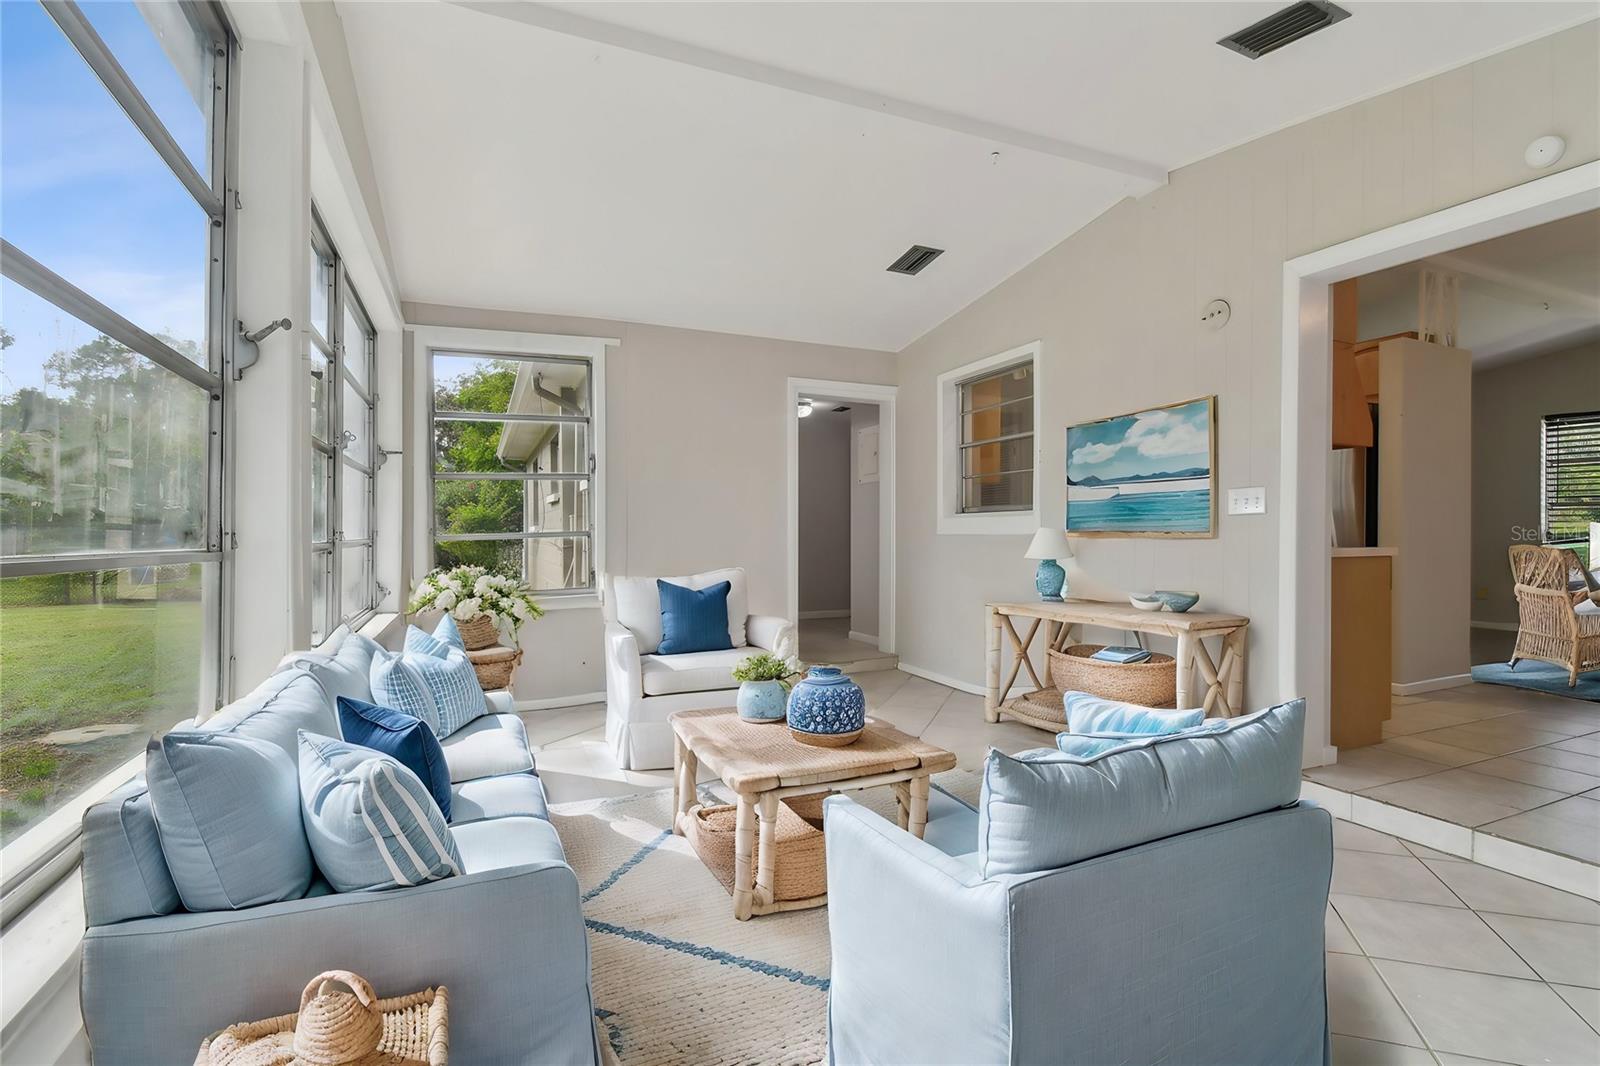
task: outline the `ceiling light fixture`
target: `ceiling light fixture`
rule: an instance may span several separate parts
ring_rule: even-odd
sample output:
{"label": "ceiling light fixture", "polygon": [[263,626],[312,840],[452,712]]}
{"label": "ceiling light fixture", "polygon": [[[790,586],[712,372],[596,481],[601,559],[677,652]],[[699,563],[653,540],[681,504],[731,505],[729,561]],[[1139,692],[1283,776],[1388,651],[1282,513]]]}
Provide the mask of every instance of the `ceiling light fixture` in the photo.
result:
{"label": "ceiling light fixture", "polygon": [[1525,151],[1525,162],[1529,167],[1540,168],[1551,166],[1560,160],[1564,154],[1566,143],[1562,137],[1555,135],[1548,135],[1536,139],[1528,145]]}
{"label": "ceiling light fixture", "polygon": [[809,417],[813,412],[813,402],[809,399],[802,399],[798,401],[797,410],[797,417],[802,418]]}

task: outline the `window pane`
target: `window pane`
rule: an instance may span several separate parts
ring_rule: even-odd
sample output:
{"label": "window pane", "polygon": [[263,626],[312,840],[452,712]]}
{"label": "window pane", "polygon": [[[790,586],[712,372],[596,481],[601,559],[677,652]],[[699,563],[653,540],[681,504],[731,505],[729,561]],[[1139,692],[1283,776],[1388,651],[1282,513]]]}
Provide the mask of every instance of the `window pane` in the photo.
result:
{"label": "window pane", "polygon": [[961,386],[962,412],[970,412],[1033,395],[1033,364],[1028,362],[967,383]]}
{"label": "window pane", "polygon": [[503,359],[486,356],[437,354],[433,360],[435,410],[557,415],[588,415],[590,411],[588,388],[588,364],[584,362],[551,362]]}
{"label": "window pane", "polygon": [[330,419],[329,384],[331,378],[331,364],[321,351],[310,344],[309,359],[311,370],[312,435],[326,443],[331,443]]}
{"label": "window pane", "polygon": [[478,422],[438,418],[434,424],[436,470],[450,472],[589,473],[588,426],[582,423]]}
{"label": "window pane", "polygon": [[534,480],[530,481],[489,480],[483,481],[440,480],[435,482],[434,493],[435,528],[438,533],[539,532],[589,531],[589,481]]}
{"label": "window pane", "polygon": [[536,592],[590,588],[590,550],[588,538],[562,537],[467,541],[436,541],[435,560],[437,566],[475,565],[524,578]]}
{"label": "window pane", "polygon": [[341,489],[342,537],[347,540],[359,540],[368,538],[370,534],[368,523],[371,486],[371,479],[346,465],[343,471]]}
{"label": "window pane", "polygon": [[1032,508],[1032,495],[1033,473],[1029,471],[1019,473],[987,476],[963,481],[963,510],[968,512],[1001,510],[1027,510]]}
{"label": "window pane", "polygon": [[1030,433],[1034,430],[1033,420],[1034,410],[1032,397],[1023,397],[999,405],[963,415],[962,443],[991,439],[1019,433]]}
{"label": "window pane", "polygon": [[312,565],[311,619],[312,623],[311,643],[315,646],[323,641],[331,630],[329,623],[329,597],[328,592],[331,581],[331,567],[332,551],[313,553]]}
{"label": "window pane", "polygon": [[437,541],[435,548],[435,566],[447,568],[462,565],[476,565],[494,571],[514,576],[521,577],[522,573],[525,540],[520,539],[485,541]]}
{"label": "window pane", "polygon": [[341,548],[341,618],[347,619],[361,613],[371,607],[371,582],[369,576],[369,563],[371,550],[369,546]]}
{"label": "window pane", "polygon": [[369,386],[370,337],[347,300],[345,307],[342,339],[344,346],[344,364],[347,371],[354,380],[365,389]]}
{"label": "window pane", "polygon": [[212,48],[198,27],[191,21],[182,4],[95,0],[80,5],[85,15],[198,172],[208,178],[210,174],[208,130],[214,96]]}
{"label": "window pane", "polygon": [[332,306],[333,264],[331,258],[324,257],[314,245],[309,248],[310,264],[310,307],[311,325],[324,340],[331,340],[330,319],[330,310]]}
{"label": "window pane", "polygon": [[[0,230],[5,238],[63,277],[201,365],[208,364],[205,351],[210,224],[206,215],[127,117],[42,8],[36,3],[0,3]],[[7,303],[5,329],[19,335],[34,328]]]}
{"label": "window pane", "polygon": [[343,428],[342,440],[344,455],[370,468],[372,464],[371,411],[351,384],[347,380],[343,384],[342,408]]}
{"label": "window pane", "polygon": [[313,542],[326,542],[330,540],[329,515],[329,503],[332,492],[332,458],[313,448],[312,459]]}
{"label": "window pane", "polygon": [[996,443],[976,445],[962,449],[962,472],[964,476],[998,474],[1016,471],[1032,471],[1034,438],[1030,435]]}
{"label": "window pane", "polygon": [[214,581],[215,564],[187,564],[85,573],[0,578],[0,702],[5,710],[0,732],[0,842],[6,842],[144,748],[150,735],[196,713],[201,696],[206,584]]}
{"label": "window pane", "polygon": [[0,282],[5,328],[14,338],[4,354],[4,393],[0,397],[0,536],[4,555],[204,547],[208,408],[207,393],[107,338],[8,280]]}

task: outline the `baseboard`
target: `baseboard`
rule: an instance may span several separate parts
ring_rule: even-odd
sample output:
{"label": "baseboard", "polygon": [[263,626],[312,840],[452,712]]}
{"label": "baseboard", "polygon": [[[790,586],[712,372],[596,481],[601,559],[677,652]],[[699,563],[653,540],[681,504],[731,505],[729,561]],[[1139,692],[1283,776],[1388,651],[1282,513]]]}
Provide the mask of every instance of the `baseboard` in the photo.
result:
{"label": "baseboard", "polygon": [[588,693],[515,701],[514,706],[517,711],[533,711],[577,706],[605,702],[607,694],[603,691]]}
{"label": "baseboard", "polygon": [[1511,622],[1500,622],[1473,620],[1469,623],[1472,628],[1501,631],[1515,632],[1519,631],[1519,624]]}
{"label": "baseboard", "polygon": [[1391,684],[1391,694],[1397,696],[1413,695],[1463,686],[1472,683],[1471,673],[1439,677],[1415,682]]}
{"label": "baseboard", "polygon": [[[986,696],[985,686],[968,683],[903,661],[899,665],[899,669],[920,678],[967,693],[979,696]],[[1022,683],[1012,685],[1008,699],[1012,696],[1021,695],[1034,691],[1033,686]]]}
{"label": "baseboard", "polygon": [[879,642],[878,635],[859,632],[851,629],[848,633],[848,639],[877,646]]}
{"label": "baseboard", "polygon": [[840,610],[801,611],[797,617],[802,620],[850,618],[852,613],[848,608]]}

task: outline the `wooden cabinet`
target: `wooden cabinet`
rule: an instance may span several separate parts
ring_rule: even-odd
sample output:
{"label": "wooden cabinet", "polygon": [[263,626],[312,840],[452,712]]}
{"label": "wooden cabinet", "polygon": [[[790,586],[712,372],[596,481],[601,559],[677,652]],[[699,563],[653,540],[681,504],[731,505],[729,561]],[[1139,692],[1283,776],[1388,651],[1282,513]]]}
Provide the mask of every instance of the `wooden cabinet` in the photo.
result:
{"label": "wooden cabinet", "polygon": [[1374,442],[1374,428],[1367,397],[1357,365],[1355,350],[1358,343],[1358,315],[1357,282],[1353,279],[1331,285],[1332,379],[1332,448],[1371,447]]}
{"label": "wooden cabinet", "polygon": [[1340,749],[1374,745],[1383,739],[1382,725],[1390,717],[1392,662],[1392,550],[1381,548],[1334,549],[1332,564],[1331,697],[1331,742]]}

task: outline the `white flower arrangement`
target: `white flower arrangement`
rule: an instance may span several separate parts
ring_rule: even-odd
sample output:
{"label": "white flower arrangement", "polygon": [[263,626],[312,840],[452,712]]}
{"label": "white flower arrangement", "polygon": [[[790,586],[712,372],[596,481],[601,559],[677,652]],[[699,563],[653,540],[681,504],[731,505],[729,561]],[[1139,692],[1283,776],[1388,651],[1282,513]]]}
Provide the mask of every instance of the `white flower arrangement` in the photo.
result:
{"label": "white flower arrangement", "polygon": [[446,611],[456,618],[465,620],[483,614],[491,618],[502,635],[513,641],[524,622],[540,618],[544,613],[525,584],[513,578],[491,572],[479,566],[459,566],[449,569],[435,569],[418,584],[407,609],[412,614],[431,609]]}

